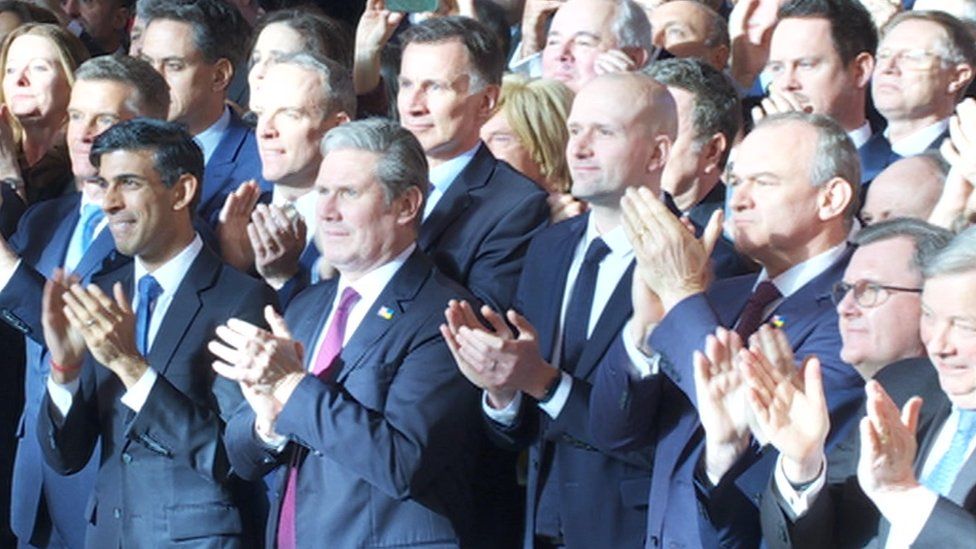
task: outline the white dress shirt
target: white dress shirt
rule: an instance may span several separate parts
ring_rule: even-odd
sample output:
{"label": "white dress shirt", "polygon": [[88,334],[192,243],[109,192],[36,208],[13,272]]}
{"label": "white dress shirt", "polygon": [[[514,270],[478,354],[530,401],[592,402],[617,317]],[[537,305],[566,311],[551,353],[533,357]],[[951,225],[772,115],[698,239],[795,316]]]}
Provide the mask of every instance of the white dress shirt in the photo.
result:
{"label": "white dress shirt", "polygon": [[863,125],[854,130],[847,133],[847,134],[851,139],[856,149],[858,149],[868,141],[872,135],[872,132],[869,121],[865,121]]}
{"label": "white dress shirt", "polygon": [[[151,273],[162,288],[162,292],[157,298],[153,311],[147,336],[147,348],[151,349],[163,320],[176,292],[192,264],[202,250],[203,244],[199,235],[195,235],[190,244],[174,257]],[[150,366],[143,375],[121,398],[122,403],[137,413],[141,410],[158,376],[157,372]],[[59,384],[49,377],[47,385],[52,401],[63,418],[68,412],[80,382],[79,377],[67,384]],[[148,272],[141,259],[136,257],[134,263],[134,274],[133,285],[129,292],[133,297],[131,305],[133,311],[137,310],[139,299],[136,289],[139,279]]]}
{"label": "white dress shirt", "polygon": [[922,153],[928,149],[933,143],[948,127],[949,122],[947,118],[919,130],[895,142],[891,142],[890,133],[886,128],[884,135],[889,141],[892,151],[902,157],[914,156]]}
{"label": "white dress shirt", "polygon": [[[621,226],[602,236],[610,251],[600,264],[587,329],[587,338],[592,334],[606,305],[634,258],[634,251]],[[576,246],[564,288],[560,317],[559,330],[551,351],[551,365],[558,367],[561,359],[563,326],[573,287],[581,269],[585,255],[592,241],[601,236],[597,229],[593,217],[589,217],[584,237]],[[573,377],[563,370],[559,384],[552,398],[547,403],[538,403],[541,409],[554,419],[560,414],[568,399],[572,387]],[[522,396],[517,392],[515,399],[500,411],[489,406],[486,392],[482,400],[483,409],[487,416],[498,423],[509,425],[515,422]]]}

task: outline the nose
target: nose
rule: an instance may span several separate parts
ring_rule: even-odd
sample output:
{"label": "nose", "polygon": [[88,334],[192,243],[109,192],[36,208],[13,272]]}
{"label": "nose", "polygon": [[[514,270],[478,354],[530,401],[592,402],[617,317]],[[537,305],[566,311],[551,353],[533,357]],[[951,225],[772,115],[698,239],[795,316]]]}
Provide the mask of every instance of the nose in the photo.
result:
{"label": "nose", "polygon": [[860,308],[858,306],[854,297],[854,289],[852,288],[848,290],[848,291],[837,305],[836,308],[839,316],[848,318],[860,316],[861,312]]}
{"label": "nose", "polygon": [[406,95],[403,103],[407,108],[407,112],[412,115],[421,115],[427,113],[426,94],[420,87],[415,85],[406,90],[401,90],[401,93]]}
{"label": "nose", "polygon": [[278,133],[275,126],[273,114],[267,114],[265,115],[259,115],[257,121],[256,132],[259,137],[265,139],[269,139],[277,137]]}
{"label": "nose", "polygon": [[592,144],[590,131],[585,130],[581,130],[574,135],[570,135],[567,145],[567,156],[575,158],[587,158],[593,155],[591,144]]}
{"label": "nose", "polygon": [[340,219],[336,201],[336,193],[329,192],[327,193],[319,193],[316,205],[316,214],[320,220],[329,221],[335,221]]}
{"label": "nose", "polygon": [[573,58],[572,50],[573,52],[574,41],[570,39],[571,40],[566,40],[557,46],[559,49],[559,59],[562,61],[571,61]]}
{"label": "nose", "polygon": [[785,91],[795,91],[801,88],[800,84],[797,78],[797,72],[795,66],[791,65],[783,70],[780,74],[774,81],[774,86]]}
{"label": "nose", "polygon": [[103,187],[104,191],[102,202],[102,208],[105,213],[109,214],[117,212],[123,209],[124,205],[117,185],[109,183]]}
{"label": "nose", "polygon": [[751,204],[751,183],[745,181],[741,181],[732,187],[732,193],[729,202],[729,204],[733,212],[747,210]]}
{"label": "nose", "polygon": [[62,0],[62,6],[66,14],[74,19],[80,15],[79,7],[80,9],[80,0]]}
{"label": "nose", "polygon": [[930,355],[937,356],[949,356],[953,354],[954,348],[950,334],[952,324],[948,321],[931,321],[926,328],[927,336],[925,343],[927,351]]}

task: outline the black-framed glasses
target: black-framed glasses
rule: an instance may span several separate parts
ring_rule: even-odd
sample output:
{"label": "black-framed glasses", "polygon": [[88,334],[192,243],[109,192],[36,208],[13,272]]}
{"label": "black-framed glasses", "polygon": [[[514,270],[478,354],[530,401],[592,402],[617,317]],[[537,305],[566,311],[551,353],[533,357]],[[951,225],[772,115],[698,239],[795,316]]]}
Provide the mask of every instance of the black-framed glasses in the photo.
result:
{"label": "black-framed glasses", "polygon": [[831,296],[832,302],[837,306],[852,289],[855,302],[860,306],[865,308],[869,308],[878,306],[888,299],[891,293],[895,292],[922,293],[922,288],[909,288],[879,284],[866,280],[858,280],[852,284],[842,281],[835,284],[832,289]]}

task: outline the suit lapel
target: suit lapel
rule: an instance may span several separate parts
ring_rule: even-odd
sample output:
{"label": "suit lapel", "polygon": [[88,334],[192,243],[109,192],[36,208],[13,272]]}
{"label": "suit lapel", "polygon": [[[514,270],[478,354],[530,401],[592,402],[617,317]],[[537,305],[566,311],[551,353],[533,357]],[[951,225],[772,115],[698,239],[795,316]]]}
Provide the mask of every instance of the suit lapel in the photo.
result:
{"label": "suit lapel", "polygon": [[309,298],[322,307],[321,313],[314,309],[309,310],[303,309],[298,319],[294,320],[289,316],[289,324],[292,328],[295,339],[306,343],[304,359],[306,370],[310,370],[311,363],[317,350],[316,346],[321,336],[322,331],[325,327],[325,323],[331,313],[331,308],[333,304],[337,287],[335,280],[314,286],[309,291],[317,292]]}
{"label": "suit lapel", "polygon": [[165,374],[173,354],[202,307],[201,293],[212,286],[221,266],[219,261],[208,248],[204,246],[181,282],[161,323],[147,358],[160,374]]}
{"label": "suit lapel", "polygon": [[51,236],[48,244],[44,249],[39,258],[36,266],[37,270],[47,276],[51,276],[55,268],[59,268],[63,266],[72,235],[80,217],[79,207],[80,199],[79,193],[77,199],[70,201],[71,209],[67,212],[67,216],[62,223],[59,223]]}
{"label": "suit lapel", "polygon": [[213,182],[220,182],[227,179],[227,175],[234,167],[238,151],[247,134],[247,128],[237,118],[235,114],[231,111],[231,119],[211,157],[205,168],[205,183],[202,189],[199,204],[209,204],[218,192],[222,190],[222,186]]}
{"label": "suit lapel", "polygon": [[89,248],[76,266],[75,273],[83,279],[97,272],[106,260],[112,254],[115,247],[114,238],[106,226],[99,234],[91,244]]}
{"label": "suit lapel", "polygon": [[447,227],[451,225],[467,208],[471,201],[469,194],[472,190],[485,186],[494,170],[496,160],[482,143],[470,162],[452,183],[423,223],[418,240],[419,247],[425,251],[429,251]]}
{"label": "suit lapel", "polygon": [[632,315],[631,283],[634,267],[633,260],[618,283],[609,301],[602,312],[594,329],[584,348],[574,373],[574,377],[586,379],[609,347],[615,337],[619,334],[627,320]]}
{"label": "suit lapel", "polygon": [[[337,382],[341,383],[355,369],[368,350],[395,324],[404,321],[404,315],[410,302],[414,299],[423,284],[431,273],[432,267],[430,263],[418,248],[397,272],[380,294],[341,352]],[[378,313],[385,308],[386,312],[392,311],[392,316]]]}
{"label": "suit lapel", "polygon": [[589,213],[567,222],[567,230],[562,237],[553,243],[553,248],[559,255],[553,258],[553,264],[543,266],[544,277],[538,288],[550,289],[553,291],[538,291],[523,299],[538,300],[538,307],[522,305],[528,310],[538,311],[542,313],[536,318],[530,319],[536,328],[539,338],[539,350],[547,361],[551,361],[562,311],[562,303],[570,267],[577,247],[585,232]]}

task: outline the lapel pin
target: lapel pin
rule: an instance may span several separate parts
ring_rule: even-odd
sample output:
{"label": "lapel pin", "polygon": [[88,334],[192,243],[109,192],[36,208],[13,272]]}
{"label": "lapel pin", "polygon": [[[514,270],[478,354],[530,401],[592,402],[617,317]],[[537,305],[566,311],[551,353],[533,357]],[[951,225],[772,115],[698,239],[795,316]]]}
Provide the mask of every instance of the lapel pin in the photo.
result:
{"label": "lapel pin", "polygon": [[390,308],[385,306],[381,306],[377,313],[378,316],[386,320],[391,320],[394,315],[394,311]]}
{"label": "lapel pin", "polygon": [[776,328],[783,328],[786,322],[784,318],[779,315],[774,315],[771,320],[772,325]]}

